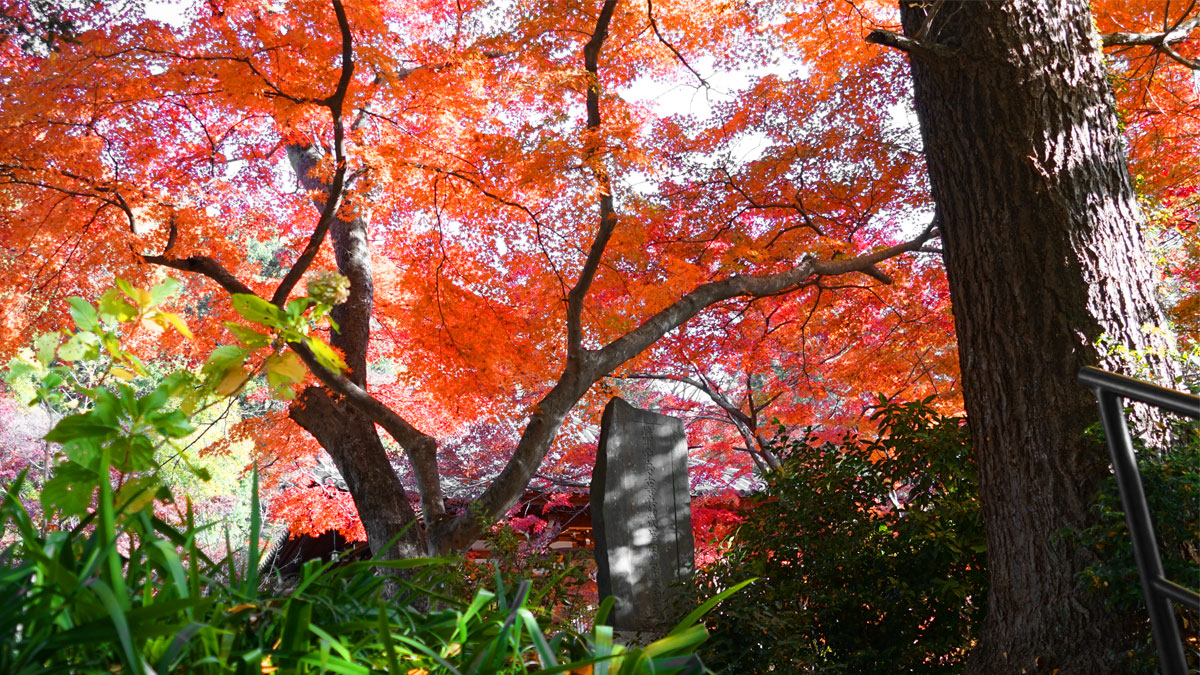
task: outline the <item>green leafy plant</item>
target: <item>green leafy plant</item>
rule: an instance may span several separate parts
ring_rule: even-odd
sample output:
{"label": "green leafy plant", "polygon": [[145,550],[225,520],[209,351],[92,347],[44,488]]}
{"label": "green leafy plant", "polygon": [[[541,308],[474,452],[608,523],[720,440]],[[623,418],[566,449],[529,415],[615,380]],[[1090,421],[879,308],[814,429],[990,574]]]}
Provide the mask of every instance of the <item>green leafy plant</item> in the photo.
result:
{"label": "green leafy plant", "polygon": [[[709,636],[699,619],[735,587],[701,605],[664,638],[641,648],[614,644],[611,628],[600,625],[585,634],[563,629],[549,636],[530,581],[507,582],[497,574],[495,592],[477,589],[466,602],[437,593],[453,570],[446,559],[375,560],[348,564],[308,563],[295,587],[276,593],[258,577],[261,529],[257,473],[253,474],[247,551],[214,560],[198,546],[198,537],[212,526],[196,524],[190,502],[181,523],[171,523],[156,515],[155,504],[173,497],[158,475],[157,451],[194,432],[193,418],[217,397],[237,392],[254,375],[265,372],[277,394],[301,378],[285,345],[302,341],[326,367],[341,368],[340,358],[308,333],[346,289],[340,279],[329,277],[310,287],[310,297],[291,301],[283,310],[251,296],[237,296],[234,304],[243,317],[268,331],[229,324],[243,346],[216,349],[199,374],[177,370],[141,392],[128,382],[149,372],[143,362],[121,344],[146,320],[188,334],[186,325],[159,307],[178,287],[170,281],[145,292],[122,281],[95,307],[77,297],[70,302],[77,330],[39,337],[36,356],[15,375],[32,380],[35,400],[60,401],[71,396],[80,412],[62,418],[46,438],[61,445],[60,460],[42,493],[42,502],[59,516],[59,528],[39,532],[20,501],[25,475],[6,487],[0,507],[0,526],[19,538],[0,553],[0,672],[17,674],[55,672],[309,673],[558,673],[590,668],[597,674],[696,673],[704,671],[694,649]],[[84,382],[75,376],[79,362],[99,362],[99,375]],[[423,578],[376,574],[382,568],[423,571]],[[602,624],[612,602],[601,604],[596,624]],[[444,608],[427,612],[429,597]],[[235,551],[227,531],[225,551]],[[258,352],[258,366],[244,365]]]}
{"label": "green leafy plant", "polygon": [[697,576],[703,595],[746,576],[761,576],[762,580],[721,607],[708,622],[715,635],[705,660],[727,672],[953,672],[961,669],[984,609],[987,586],[985,546],[968,435],[963,419],[939,415],[926,401],[899,404],[882,401],[873,418],[879,421],[878,438],[866,439],[848,435],[838,444],[818,442],[813,435],[791,440],[781,431],[774,444],[784,466],[768,475],[767,491],[736,533],[729,558]]}
{"label": "green leafy plant", "polygon": [[[439,575],[453,572],[448,559],[375,560],[341,565],[311,562],[304,567],[297,585],[282,595],[263,590],[256,573],[258,521],[253,519],[249,553],[239,565],[233,556],[214,562],[195,545],[198,528],[191,520],[178,528],[155,517],[150,508],[114,504],[112,491],[103,491],[95,512],[85,516],[77,527],[42,535],[35,530],[16,497],[22,478],[10,487],[0,507],[0,524],[17,529],[22,541],[2,553],[0,595],[7,607],[0,617],[0,672],[17,674],[52,672],[109,672],[118,667],[129,673],[387,672],[452,674],[577,672],[590,666],[597,674],[704,673],[694,649],[709,636],[699,619],[718,602],[739,589],[734,587],[698,607],[665,637],[641,648],[615,644],[611,627],[601,625],[613,602],[602,603],[592,633],[560,631],[548,636],[532,605],[531,581],[522,581],[512,588],[497,577],[495,591],[479,589],[467,603],[435,593]],[[379,567],[424,570],[423,582],[375,574]],[[423,612],[413,600],[423,596],[439,599],[446,608]]]}

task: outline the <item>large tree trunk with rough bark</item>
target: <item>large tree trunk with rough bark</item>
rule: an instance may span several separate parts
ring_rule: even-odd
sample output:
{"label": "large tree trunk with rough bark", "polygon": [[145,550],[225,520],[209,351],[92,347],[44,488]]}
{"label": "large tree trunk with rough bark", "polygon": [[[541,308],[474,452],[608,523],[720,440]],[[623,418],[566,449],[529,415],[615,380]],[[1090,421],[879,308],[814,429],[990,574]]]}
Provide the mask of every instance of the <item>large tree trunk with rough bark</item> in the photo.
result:
{"label": "large tree trunk with rough bark", "polygon": [[333,401],[326,389],[314,386],[306,389],[289,412],[291,418],[312,435],[330,455],[346,482],[364,526],[372,554],[376,554],[399,532],[405,533],[383,556],[387,559],[419,557],[427,554],[423,533],[403,485],[391,467],[389,459],[371,420],[347,404]]}
{"label": "large tree trunk with rough bark", "polygon": [[[1093,346],[1103,333],[1136,350],[1155,345],[1142,326],[1164,324],[1141,230],[1144,221],[1131,186],[1115,108],[1086,1],[1008,0],[1001,2],[901,3],[905,36],[877,34],[870,39],[908,50],[933,196],[937,206],[959,343],[965,403],[974,439],[991,572],[988,615],[969,672],[1006,674],[1026,672],[1095,673],[1120,671],[1117,652],[1126,642],[1121,619],[1105,609],[1102,600],[1083,590],[1076,576],[1090,558],[1059,538],[1060,531],[1089,525],[1096,489],[1109,470],[1104,447],[1085,440],[1083,430],[1098,419],[1093,395],[1074,380],[1079,367],[1098,364],[1129,371]],[[1157,374],[1167,381],[1171,364],[1159,363]]]}

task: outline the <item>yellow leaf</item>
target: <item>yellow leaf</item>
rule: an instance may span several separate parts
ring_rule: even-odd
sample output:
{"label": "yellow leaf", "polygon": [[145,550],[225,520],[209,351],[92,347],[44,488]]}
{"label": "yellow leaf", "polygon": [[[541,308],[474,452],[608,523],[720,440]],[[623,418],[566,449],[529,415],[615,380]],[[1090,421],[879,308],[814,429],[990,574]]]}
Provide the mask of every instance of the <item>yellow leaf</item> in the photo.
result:
{"label": "yellow leaf", "polygon": [[266,361],[266,368],[268,372],[273,373],[292,382],[297,382],[303,379],[307,372],[305,367],[296,354],[290,350],[282,354],[269,357]]}
{"label": "yellow leaf", "polygon": [[132,380],[136,377],[135,373],[123,368],[111,368],[110,374],[122,380],[127,382]]}
{"label": "yellow leaf", "polygon": [[181,317],[175,313],[165,312],[160,312],[156,315],[156,319],[160,318],[164,320],[174,327],[178,332],[189,340],[194,339],[194,335]]}
{"label": "yellow leaf", "polygon": [[226,372],[214,390],[218,395],[227,396],[237,393],[249,379],[245,371],[240,367],[236,367]]}

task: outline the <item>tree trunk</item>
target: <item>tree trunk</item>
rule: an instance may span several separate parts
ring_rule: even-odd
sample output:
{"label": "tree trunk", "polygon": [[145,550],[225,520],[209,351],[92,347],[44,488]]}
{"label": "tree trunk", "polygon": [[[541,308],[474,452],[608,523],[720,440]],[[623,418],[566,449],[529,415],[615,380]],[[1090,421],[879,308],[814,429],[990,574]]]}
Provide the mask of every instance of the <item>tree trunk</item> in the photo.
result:
{"label": "tree trunk", "polygon": [[333,401],[325,389],[318,387],[308,387],[289,411],[289,416],[313,436],[330,455],[347,483],[367,535],[372,554],[378,554],[391,538],[407,527],[404,536],[384,555],[385,559],[421,557],[427,554],[425,539],[403,485],[392,468],[372,421],[350,406]]}
{"label": "tree trunk", "polygon": [[[901,3],[905,36],[891,44],[908,50],[932,191],[937,206],[958,337],[965,403],[973,434],[991,573],[988,613],[968,670],[975,673],[1095,673],[1119,671],[1118,653],[1128,642],[1119,617],[1104,609],[1103,601],[1081,588],[1076,576],[1090,558],[1059,538],[1060,531],[1088,526],[1099,482],[1110,472],[1104,447],[1084,440],[1084,429],[1098,420],[1093,395],[1074,380],[1080,366],[1099,364],[1129,372],[1115,357],[1102,357],[1094,345],[1102,333],[1135,350],[1159,345],[1164,338],[1145,334],[1143,325],[1164,326],[1141,230],[1143,221],[1130,180],[1115,108],[1086,1],[1008,0],[1001,2]],[[1154,375],[1169,382],[1170,364],[1162,362]]]}
{"label": "tree trunk", "polygon": [[[289,411],[289,416],[312,435],[329,454],[346,481],[365,529],[372,554],[376,554],[404,528],[409,528],[384,557],[388,559],[419,557],[426,554],[426,541],[403,485],[393,469],[372,420],[345,402],[335,400],[324,387],[312,386],[306,389]],[[361,212],[348,220],[338,216],[331,223],[329,234],[339,272],[350,280],[349,298],[332,310],[331,317],[339,327],[331,336],[331,344],[341,350],[348,369],[343,375],[352,382],[365,389],[371,313],[373,306],[373,278],[367,237],[369,216]],[[319,196],[329,187],[311,175],[320,158],[315,147],[288,146],[289,158],[302,185]],[[324,206],[324,199],[316,198],[318,209]]]}

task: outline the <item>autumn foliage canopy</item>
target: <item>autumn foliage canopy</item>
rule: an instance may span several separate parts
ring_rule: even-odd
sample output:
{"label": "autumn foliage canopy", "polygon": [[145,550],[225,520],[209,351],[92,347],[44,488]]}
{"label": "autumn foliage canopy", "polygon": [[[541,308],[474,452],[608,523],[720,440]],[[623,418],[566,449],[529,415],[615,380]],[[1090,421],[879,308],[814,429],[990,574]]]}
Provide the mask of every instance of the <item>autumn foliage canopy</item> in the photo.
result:
{"label": "autumn foliage canopy", "polygon": [[[407,486],[421,493],[427,527],[453,548],[472,538],[474,525],[438,510],[447,493],[476,496],[484,514],[498,518],[536,475],[586,481],[599,408],[615,392],[689,416],[698,478],[715,484],[747,474],[776,424],[854,426],[876,392],[913,399],[939,393],[943,409],[957,410],[957,354],[903,54],[863,41],[873,28],[896,28],[894,3],[850,2],[538,2],[301,0],[284,3],[208,0],[163,17],[113,3],[65,5],[58,19],[71,33],[46,32],[44,8],[21,4],[4,14],[8,36],[0,48],[0,350],[9,356],[40,333],[65,328],[64,297],[96,297],[119,275],[145,287],[168,274],[183,280],[194,340],[142,331],[137,348],[203,362],[216,346],[245,342],[227,322],[252,327],[230,302],[231,294],[252,293],[281,307],[318,273],[337,269],[351,281],[332,342],[349,367],[338,375],[302,352],[311,387],[379,426]],[[1139,187],[1164,234],[1195,236],[1198,141],[1194,79],[1171,59],[1195,60],[1194,39],[1111,49],[1114,76]],[[256,441],[258,457],[281,467],[310,458],[319,444],[293,421],[314,397],[301,388],[291,413],[269,404],[234,432]],[[1096,3],[1101,33],[1162,29],[1161,2]],[[1196,290],[1197,249],[1171,246],[1164,255],[1182,288]],[[311,495],[299,490],[281,512],[309,513]],[[1180,325],[1197,321],[1194,300],[1179,304]],[[346,473],[348,450],[326,447]]]}

